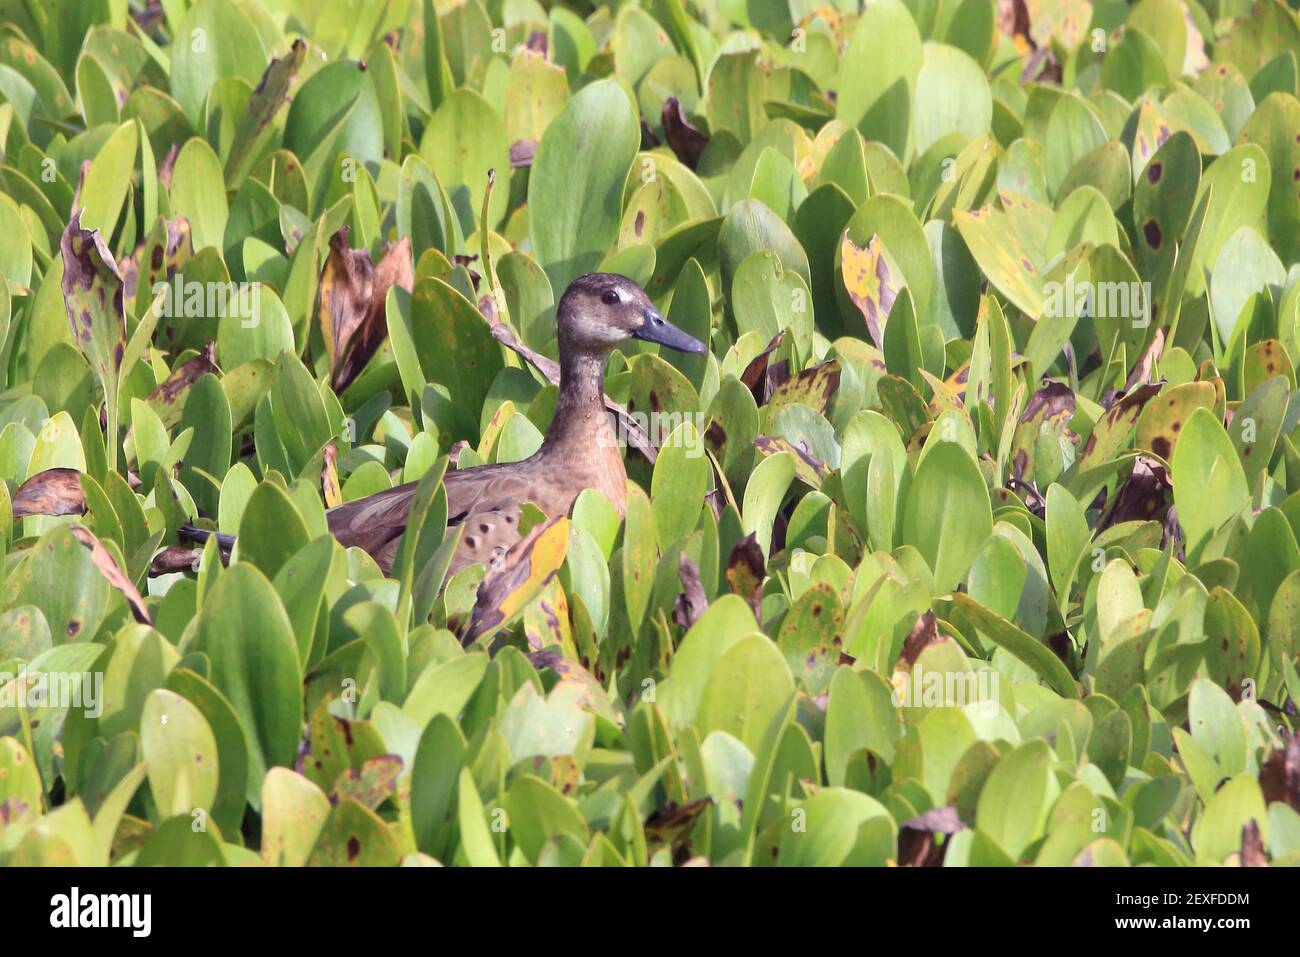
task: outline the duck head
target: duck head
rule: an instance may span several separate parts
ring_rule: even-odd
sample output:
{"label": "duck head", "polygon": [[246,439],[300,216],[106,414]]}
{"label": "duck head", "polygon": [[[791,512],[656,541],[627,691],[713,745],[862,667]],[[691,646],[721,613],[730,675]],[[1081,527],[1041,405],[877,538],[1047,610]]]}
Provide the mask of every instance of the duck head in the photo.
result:
{"label": "duck head", "polygon": [[557,311],[557,337],[562,352],[604,355],[620,343],[635,338],[701,356],[707,352],[704,344],[667,321],[638,284],[625,276],[609,273],[589,273],[572,281],[561,298]]}

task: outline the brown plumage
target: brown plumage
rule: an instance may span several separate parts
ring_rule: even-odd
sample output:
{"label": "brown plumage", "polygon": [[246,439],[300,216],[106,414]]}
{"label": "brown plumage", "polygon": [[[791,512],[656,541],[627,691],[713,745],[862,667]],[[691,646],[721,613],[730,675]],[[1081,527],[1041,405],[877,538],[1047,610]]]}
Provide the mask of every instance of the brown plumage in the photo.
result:
{"label": "brown plumage", "polygon": [[[474,563],[490,563],[518,541],[521,504],[531,502],[552,518],[567,514],[580,493],[589,487],[602,493],[622,516],[626,497],[626,474],[619,445],[604,404],[603,382],[606,360],[615,345],[634,337],[702,355],[705,346],[666,321],[636,282],[616,274],[592,273],[572,281],[556,309],[561,378],[554,416],[538,452],[521,461],[449,472],[444,479],[450,525],[462,527],[462,536],[451,564],[450,575]],[[329,529],[343,545],[360,547],[372,556],[386,573],[392,568],[417,483],[410,483],[328,510]]]}

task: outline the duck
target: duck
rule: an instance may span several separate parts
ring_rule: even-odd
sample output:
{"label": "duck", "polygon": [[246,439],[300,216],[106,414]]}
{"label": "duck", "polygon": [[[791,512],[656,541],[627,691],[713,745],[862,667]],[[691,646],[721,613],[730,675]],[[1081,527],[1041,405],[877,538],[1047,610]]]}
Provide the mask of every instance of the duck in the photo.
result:
{"label": "duck", "polygon": [[[622,517],[625,513],[627,477],[620,445],[606,408],[603,384],[608,358],[617,346],[635,339],[695,355],[706,355],[706,345],[668,321],[636,282],[621,274],[597,272],[574,278],[561,297],[555,314],[560,373],[558,396],[553,416],[538,450],[523,460],[450,471],[442,479],[448,505],[448,526],[462,529],[448,572],[449,577],[474,564],[493,566],[519,541],[523,503],[531,503],[552,519],[568,514],[579,495],[588,488],[600,492]],[[331,508],[326,513],[329,531],[344,547],[358,547],[370,555],[386,575],[392,570],[418,482],[412,482]]]}

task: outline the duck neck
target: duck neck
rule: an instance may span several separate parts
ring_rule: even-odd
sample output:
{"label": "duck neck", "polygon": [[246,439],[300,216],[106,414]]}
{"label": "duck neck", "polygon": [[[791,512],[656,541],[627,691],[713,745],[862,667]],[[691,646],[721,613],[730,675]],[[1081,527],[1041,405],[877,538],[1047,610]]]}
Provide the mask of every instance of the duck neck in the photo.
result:
{"label": "duck neck", "polygon": [[553,418],[545,436],[543,448],[562,446],[572,449],[575,445],[586,448],[589,455],[596,453],[595,444],[608,433],[613,439],[604,403],[603,382],[607,355],[584,352],[567,352],[561,358],[561,374],[557,402]]}

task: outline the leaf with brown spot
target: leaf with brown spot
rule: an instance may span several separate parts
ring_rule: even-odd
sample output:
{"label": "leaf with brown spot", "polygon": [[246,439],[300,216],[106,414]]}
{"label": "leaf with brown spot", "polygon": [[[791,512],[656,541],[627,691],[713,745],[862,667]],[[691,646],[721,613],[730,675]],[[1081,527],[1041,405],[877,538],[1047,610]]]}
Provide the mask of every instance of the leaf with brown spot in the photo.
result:
{"label": "leaf with brown spot", "polygon": [[371,810],[376,810],[381,804],[395,793],[397,782],[403,770],[403,760],[396,754],[386,754],[364,760],[360,768],[349,768],[338,777],[330,796],[331,804],[337,804],[341,798],[352,798]]}
{"label": "leaf with brown spot", "polygon": [[1137,421],[1134,444],[1136,448],[1153,453],[1167,462],[1170,460],[1184,424],[1197,408],[1214,409],[1217,391],[1211,382],[1187,382],[1162,392],[1143,409]]}
{"label": "leaf with brown spot", "polygon": [[170,219],[158,219],[143,243],[131,258],[133,276],[126,278],[125,299],[133,314],[140,317],[153,302],[155,287],[161,283],[170,283],[194,255],[191,225],[184,217]]}
{"label": "leaf with brown spot", "polygon": [[119,372],[126,346],[126,327],[124,309],[124,285],[116,260],[98,230],[86,230],[80,226],[80,211],[74,207],[73,217],[61,235],[60,250],[64,265],[61,283],[65,309],[71,328],[73,341],[89,362],[104,395],[107,410],[108,440],[106,446],[109,467],[115,469],[119,444],[117,435],[118,413],[117,407]]}
{"label": "leaf with brown spot", "polygon": [[181,421],[186,400],[193,385],[206,373],[219,374],[220,370],[215,361],[215,343],[209,342],[201,352],[172,370],[168,377],[149,394],[146,401],[158,415],[164,426],[170,429]]}
{"label": "leaf with brown spot", "polygon": [[814,696],[827,692],[834,672],[841,660],[842,634],[844,611],[835,589],[824,581],[812,585],[796,599],[782,621],[776,636],[776,642],[797,681],[808,694]]}
{"label": "leaf with brown spot", "polygon": [[592,673],[575,660],[555,651],[529,652],[526,656],[534,668],[550,670],[558,676],[561,681],[581,689],[581,695],[576,699],[578,704],[615,721],[619,720],[610,703],[601,684]]}
{"label": "leaf with brown spot", "polygon": [[322,458],[321,477],[322,493],[326,508],[333,508],[342,504],[341,492],[337,470],[337,448],[333,443],[329,443],[322,449]]}
{"label": "leaf with brown spot", "polygon": [[752,443],[765,458],[785,452],[792,453],[795,463],[795,476],[805,484],[813,488],[819,489],[824,481],[831,475],[833,469],[810,453],[802,441],[796,444],[781,436],[759,435]]}
{"label": "leaf with brown spot", "polygon": [[877,392],[882,412],[897,425],[902,435],[910,441],[920,428],[931,421],[929,406],[908,379],[895,375],[886,375],[877,380]]}
{"label": "leaf with brown spot", "polygon": [[[566,593],[558,581],[551,581],[538,600],[528,605],[524,614],[524,632],[530,649],[539,652],[549,647],[558,646],[563,652],[577,658],[570,620],[570,609]],[[527,528],[522,533],[527,534]]]}
{"label": "leaf with brown spot", "polygon": [[272,58],[238,123],[230,149],[225,171],[225,178],[229,189],[238,189],[262,154],[261,146],[271,131],[273,119],[290,100],[290,90],[297,74],[307,59],[307,43],[301,38],[295,40],[288,54],[282,58]]}
{"label": "leaf with brown spot", "polygon": [[69,468],[53,468],[35,474],[22,484],[14,495],[12,502],[14,520],[36,515],[53,516],[84,514],[86,510],[85,499],[81,484],[81,474],[78,470]]}
{"label": "leaf with brown spot", "polygon": [[401,848],[395,835],[378,815],[358,801],[346,796],[340,799],[327,818],[307,862],[307,866],[350,866],[354,867],[395,866],[401,859]]}
{"label": "leaf with brown spot", "polygon": [[1091,468],[1110,461],[1125,448],[1142,411],[1148,402],[1160,392],[1160,385],[1145,385],[1130,392],[1112,406],[1096,424],[1077,461],[1075,472],[1081,474]]}
{"label": "leaf with brown spot", "polygon": [[890,262],[883,243],[878,235],[873,235],[865,248],[859,247],[853,242],[846,228],[841,238],[841,277],[851,300],[862,315],[869,333],[877,348],[883,349],[883,339],[886,322],[901,285],[901,272]]}
{"label": "leaf with brown spot", "polygon": [[838,360],[830,360],[800,371],[776,387],[767,403],[770,416],[783,406],[797,403],[809,406],[821,414],[827,414],[838,390],[841,376],[841,367]]}
{"label": "leaf with brown spot", "polygon": [[466,645],[493,632],[522,612],[526,605],[538,596],[558,571],[567,553],[569,520],[561,516],[534,528],[508,551],[501,562],[490,569],[479,586],[469,625],[462,639]]}
{"label": "leaf with brown spot", "polygon": [[90,551],[93,563],[108,583],[123,595],[137,621],[149,625],[151,620],[142,597],[131,581],[126,576],[113,557],[98,539],[87,529],[78,525],[74,525],[69,528],[73,534],[85,548]]}
{"label": "leaf with brown spot", "polygon": [[[1052,435],[1059,440],[1067,436],[1069,423],[1075,413],[1075,394],[1065,383],[1049,382],[1031,396],[1024,411],[1018,419],[1012,442],[1010,461],[1013,465],[1012,474],[1017,481],[1031,481],[1035,475],[1036,446],[1041,436],[1045,433]],[[1046,476],[1047,481],[1055,480],[1056,476]]]}

